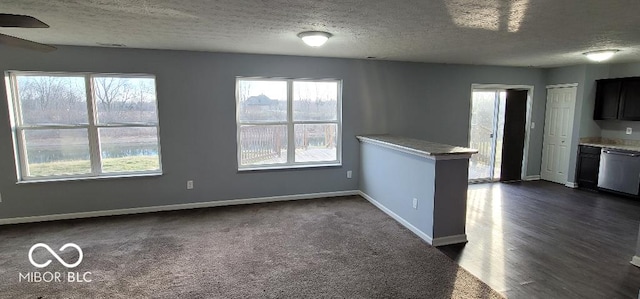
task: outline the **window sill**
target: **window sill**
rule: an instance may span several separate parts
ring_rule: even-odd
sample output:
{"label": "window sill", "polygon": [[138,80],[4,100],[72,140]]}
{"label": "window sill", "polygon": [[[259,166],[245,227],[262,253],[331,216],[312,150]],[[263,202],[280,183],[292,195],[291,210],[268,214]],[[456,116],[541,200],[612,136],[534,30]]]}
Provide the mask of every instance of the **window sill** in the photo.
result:
{"label": "window sill", "polygon": [[89,176],[75,177],[53,178],[47,178],[37,179],[37,178],[18,181],[16,184],[20,185],[21,184],[44,183],[53,182],[58,182],[81,181],[92,180],[115,179],[121,179],[143,177],[158,177],[164,174],[161,172],[149,172],[147,173],[125,174],[102,175],[100,176]]}
{"label": "window sill", "polygon": [[238,172],[243,172],[271,170],[291,170],[304,169],[313,168],[336,167],[340,167],[342,166],[341,162],[336,162],[334,163],[313,164],[297,165],[284,165],[262,166],[255,166],[238,168]]}

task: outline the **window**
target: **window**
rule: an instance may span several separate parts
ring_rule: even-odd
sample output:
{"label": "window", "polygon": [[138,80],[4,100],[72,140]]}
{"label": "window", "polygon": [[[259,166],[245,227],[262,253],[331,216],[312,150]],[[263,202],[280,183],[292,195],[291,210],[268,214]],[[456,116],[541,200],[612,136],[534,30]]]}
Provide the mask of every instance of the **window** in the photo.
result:
{"label": "window", "polygon": [[150,75],[96,74],[18,72],[8,72],[6,76],[10,107],[19,181],[116,176],[123,176],[135,174],[161,174],[160,150],[155,78]]}
{"label": "window", "polygon": [[341,157],[341,82],[337,80],[311,80],[259,78],[238,78],[236,84],[236,92],[238,155],[239,169],[283,168],[336,165],[340,165]]}

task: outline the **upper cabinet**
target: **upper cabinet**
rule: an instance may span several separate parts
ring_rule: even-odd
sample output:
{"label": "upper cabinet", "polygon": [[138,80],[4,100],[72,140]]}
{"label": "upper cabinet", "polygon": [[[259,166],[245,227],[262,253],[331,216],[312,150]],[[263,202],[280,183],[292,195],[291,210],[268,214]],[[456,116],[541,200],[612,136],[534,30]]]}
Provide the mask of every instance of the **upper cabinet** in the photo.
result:
{"label": "upper cabinet", "polygon": [[620,106],[619,119],[624,120],[640,120],[640,78],[636,78],[632,80],[631,79],[623,81],[620,93]]}
{"label": "upper cabinet", "polygon": [[631,78],[607,79],[597,80],[596,101],[595,100],[594,120],[640,120],[640,77],[629,77]]}
{"label": "upper cabinet", "polygon": [[594,113],[594,119],[599,120],[617,119],[618,117],[621,81],[616,79],[604,79],[602,80],[597,80],[597,85],[595,106]]}

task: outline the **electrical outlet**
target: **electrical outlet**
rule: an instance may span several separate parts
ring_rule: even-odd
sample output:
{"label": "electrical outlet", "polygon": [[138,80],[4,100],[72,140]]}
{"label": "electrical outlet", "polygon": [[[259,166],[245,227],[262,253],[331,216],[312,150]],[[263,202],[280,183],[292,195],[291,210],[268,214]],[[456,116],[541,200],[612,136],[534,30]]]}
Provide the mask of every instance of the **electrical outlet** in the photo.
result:
{"label": "electrical outlet", "polygon": [[632,134],[632,128],[631,127],[627,127],[626,130],[626,134],[628,135]]}
{"label": "electrical outlet", "polygon": [[187,183],[187,189],[190,190],[194,188],[194,185],[192,180],[188,180]]}
{"label": "electrical outlet", "polygon": [[347,171],[346,175],[348,179],[351,179],[352,177],[352,171],[350,170],[348,171]]}
{"label": "electrical outlet", "polygon": [[535,127],[535,122],[531,122],[531,129],[534,129]]}
{"label": "electrical outlet", "polygon": [[413,198],[413,200],[412,205],[414,209],[417,209],[418,205],[418,201],[417,198]]}

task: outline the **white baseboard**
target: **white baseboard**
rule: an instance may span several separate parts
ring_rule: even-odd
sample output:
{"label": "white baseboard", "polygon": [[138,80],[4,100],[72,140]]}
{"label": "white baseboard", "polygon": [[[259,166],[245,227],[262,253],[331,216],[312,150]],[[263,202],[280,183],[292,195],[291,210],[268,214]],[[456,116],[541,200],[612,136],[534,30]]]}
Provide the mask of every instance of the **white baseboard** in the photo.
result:
{"label": "white baseboard", "polygon": [[541,180],[541,176],[539,175],[533,175],[529,176],[525,176],[523,179],[523,181],[532,181]]}
{"label": "white baseboard", "polygon": [[634,256],[631,261],[630,263],[638,267],[640,267],[640,256]]}
{"label": "white baseboard", "polygon": [[109,210],[73,213],[46,215],[41,216],[23,217],[0,219],[0,225],[37,222],[72,219],[122,215],[154,212],[191,209],[225,206],[236,205],[274,202],[332,197],[358,195],[361,193],[357,190],[351,190],[349,191],[342,191],[280,196],[227,200],[180,204],[158,206]]}
{"label": "white baseboard", "polygon": [[567,187],[572,188],[577,188],[578,186],[576,182],[568,182],[564,185]]}
{"label": "white baseboard", "polygon": [[426,242],[434,247],[432,237],[417,228],[403,218],[398,215],[377,201],[367,194],[360,190],[358,194],[367,200],[382,211],[404,226]]}
{"label": "white baseboard", "polygon": [[468,242],[466,234],[462,234],[458,235],[448,236],[445,237],[433,238],[432,246],[442,246],[454,244],[464,243]]}

